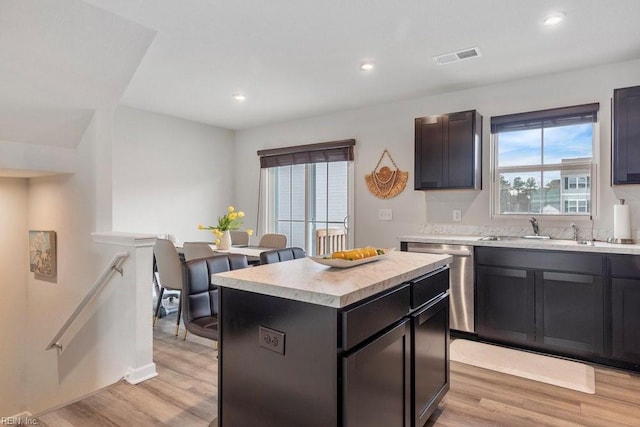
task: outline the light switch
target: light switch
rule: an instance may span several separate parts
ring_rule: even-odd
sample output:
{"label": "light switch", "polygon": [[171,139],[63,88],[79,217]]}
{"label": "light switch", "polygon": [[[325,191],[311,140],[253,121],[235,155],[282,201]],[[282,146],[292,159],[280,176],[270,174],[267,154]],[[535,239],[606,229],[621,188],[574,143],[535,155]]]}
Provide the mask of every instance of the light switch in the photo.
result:
{"label": "light switch", "polygon": [[392,209],[379,209],[378,212],[378,219],[381,220],[389,221],[392,220]]}
{"label": "light switch", "polygon": [[458,222],[462,221],[461,220],[461,211],[459,210],[453,210],[453,221]]}

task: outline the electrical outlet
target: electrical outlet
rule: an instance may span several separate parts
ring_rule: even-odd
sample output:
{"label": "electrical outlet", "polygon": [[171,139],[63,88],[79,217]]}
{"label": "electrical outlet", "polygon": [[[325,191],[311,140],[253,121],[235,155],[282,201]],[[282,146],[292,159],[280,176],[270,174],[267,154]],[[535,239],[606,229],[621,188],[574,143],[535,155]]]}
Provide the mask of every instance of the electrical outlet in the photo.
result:
{"label": "electrical outlet", "polygon": [[378,212],[378,220],[383,220],[388,221],[392,220],[392,209],[379,209]]}
{"label": "electrical outlet", "polygon": [[461,220],[461,210],[453,210],[453,221],[456,222],[460,222]]}
{"label": "electrical outlet", "polygon": [[273,351],[280,354],[284,355],[285,349],[285,333],[268,328],[263,326],[259,326],[259,346],[266,349]]}

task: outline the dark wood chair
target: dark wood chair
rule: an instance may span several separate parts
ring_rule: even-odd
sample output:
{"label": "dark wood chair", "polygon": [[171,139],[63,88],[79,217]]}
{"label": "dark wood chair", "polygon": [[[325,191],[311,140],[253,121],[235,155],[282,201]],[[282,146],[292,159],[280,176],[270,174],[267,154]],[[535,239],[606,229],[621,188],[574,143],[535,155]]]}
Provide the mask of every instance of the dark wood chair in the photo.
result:
{"label": "dark wood chair", "polygon": [[217,286],[211,283],[211,274],[249,267],[246,256],[238,254],[226,254],[191,260],[185,263],[183,270],[183,284],[182,299],[183,303],[182,310],[184,325],[186,329],[184,337],[186,339],[187,330],[195,335],[214,340],[218,340],[218,309],[219,303]]}
{"label": "dark wood chair", "polygon": [[267,251],[262,252],[260,255],[260,264],[268,264],[291,260],[296,259],[303,258],[307,255],[304,250],[298,247],[287,247],[289,248],[278,249]]}

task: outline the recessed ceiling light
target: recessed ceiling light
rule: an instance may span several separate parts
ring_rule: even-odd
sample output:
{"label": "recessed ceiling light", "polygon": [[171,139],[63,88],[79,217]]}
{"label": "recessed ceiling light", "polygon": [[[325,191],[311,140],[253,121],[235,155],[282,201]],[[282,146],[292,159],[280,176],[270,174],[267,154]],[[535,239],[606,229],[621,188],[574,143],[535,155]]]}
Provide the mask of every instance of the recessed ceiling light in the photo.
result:
{"label": "recessed ceiling light", "polygon": [[372,62],[364,62],[360,65],[360,69],[364,71],[369,71],[374,69],[375,68],[375,64]]}
{"label": "recessed ceiling light", "polygon": [[561,13],[555,13],[545,17],[543,22],[545,26],[551,26],[556,25],[563,21],[565,17],[565,14],[560,12]]}
{"label": "recessed ceiling light", "polygon": [[234,93],[233,95],[232,93],[232,98],[237,101],[240,102],[242,102],[246,100],[246,96],[244,94],[240,93]]}

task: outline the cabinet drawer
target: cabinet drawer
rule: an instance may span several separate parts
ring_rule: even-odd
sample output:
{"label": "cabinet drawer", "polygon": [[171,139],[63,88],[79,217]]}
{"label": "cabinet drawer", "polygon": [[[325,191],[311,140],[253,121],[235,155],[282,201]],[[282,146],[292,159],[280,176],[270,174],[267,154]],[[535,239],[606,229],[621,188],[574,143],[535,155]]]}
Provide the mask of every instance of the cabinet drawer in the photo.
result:
{"label": "cabinet drawer", "polygon": [[567,272],[573,272],[597,275],[602,275],[603,269],[603,256],[599,254],[593,254],[577,253],[561,251],[533,250],[523,250],[508,248],[486,248],[478,247],[476,250],[476,264],[483,265],[548,270],[553,270]]}
{"label": "cabinet drawer", "polygon": [[443,269],[432,272],[410,281],[411,304],[411,308],[414,309],[428,301],[445,292],[449,289],[449,268],[443,268]]}
{"label": "cabinet drawer", "polygon": [[610,255],[611,275],[614,277],[625,277],[637,279],[640,279],[640,256],[636,255]]}
{"label": "cabinet drawer", "polygon": [[356,345],[399,320],[408,313],[410,305],[410,284],[406,284],[387,292],[373,299],[342,312],[342,346],[345,351],[351,349]]}

